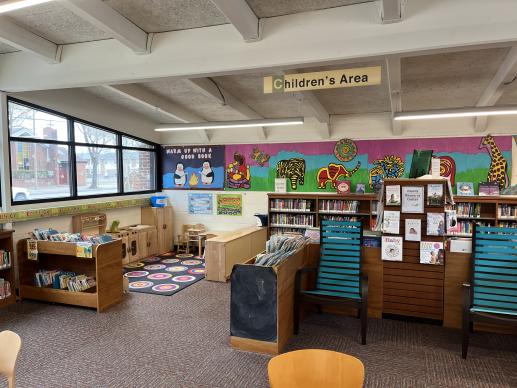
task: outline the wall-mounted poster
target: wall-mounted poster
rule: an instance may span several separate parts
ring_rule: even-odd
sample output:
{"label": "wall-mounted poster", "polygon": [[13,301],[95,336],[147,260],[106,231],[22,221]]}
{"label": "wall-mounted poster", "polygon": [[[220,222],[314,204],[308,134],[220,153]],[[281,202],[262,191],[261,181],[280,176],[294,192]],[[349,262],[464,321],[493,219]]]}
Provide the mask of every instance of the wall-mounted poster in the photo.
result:
{"label": "wall-mounted poster", "polygon": [[224,168],[225,146],[162,146],[163,189],[224,189]]}
{"label": "wall-mounted poster", "polygon": [[217,214],[221,215],[242,216],[242,194],[217,194]]}
{"label": "wall-mounted poster", "polygon": [[403,186],[402,189],[402,206],[401,211],[404,213],[424,213],[424,186]]}
{"label": "wall-mounted poster", "polygon": [[213,195],[208,193],[188,193],[188,202],[189,214],[213,214]]}

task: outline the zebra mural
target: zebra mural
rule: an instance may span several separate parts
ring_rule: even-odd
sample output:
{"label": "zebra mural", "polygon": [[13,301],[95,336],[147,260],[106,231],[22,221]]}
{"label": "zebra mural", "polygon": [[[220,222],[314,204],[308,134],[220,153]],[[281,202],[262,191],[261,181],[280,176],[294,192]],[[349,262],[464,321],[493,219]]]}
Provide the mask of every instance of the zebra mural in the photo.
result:
{"label": "zebra mural", "polygon": [[303,185],[304,181],[306,165],[305,160],[301,158],[289,158],[291,159],[281,160],[277,163],[276,170],[277,168],[276,178],[286,178],[290,180],[292,190],[296,190],[298,185]]}

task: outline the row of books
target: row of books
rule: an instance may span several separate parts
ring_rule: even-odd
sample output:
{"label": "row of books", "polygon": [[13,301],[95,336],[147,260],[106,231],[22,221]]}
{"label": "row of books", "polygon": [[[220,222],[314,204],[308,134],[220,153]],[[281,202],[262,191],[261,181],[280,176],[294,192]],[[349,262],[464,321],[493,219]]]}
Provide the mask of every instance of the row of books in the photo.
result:
{"label": "row of books", "polygon": [[36,287],[46,287],[50,286],[55,289],[66,289],[78,292],[83,291],[96,285],[95,278],[84,275],[78,275],[74,272],[70,272],[61,270],[41,270],[34,274],[34,279]]}
{"label": "row of books", "polygon": [[270,203],[272,210],[290,210],[311,211],[314,207],[314,200],[296,199],[272,199]]}
{"label": "row of books", "polygon": [[468,203],[460,202],[456,204],[456,213],[458,217],[480,217],[481,211],[480,204],[478,203]]}
{"label": "row of books", "polygon": [[[445,256],[444,243],[441,241],[420,241],[420,258],[419,262],[422,264],[443,265]],[[403,238],[394,236],[382,236],[381,240],[381,256],[382,260],[391,261],[403,261]]]}
{"label": "row of books", "polygon": [[11,287],[10,282],[2,278],[0,278],[0,300],[3,299],[5,299],[11,296]]}
{"label": "row of books", "polygon": [[508,217],[517,218],[517,207],[516,205],[512,205],[502,204],[503,205],[499,205],[498,212],[498,216],[501,217]]}
{"label": "row of books", "polygon": [[301,235],[304,231],[303,229],[295,228],[281,227],[283,228],[273,227],[271,229],[271,235],[275,235],[289,233],[293,234],[291,233],[299,234]]}
{"label": "row of books", "polygon": [[9,251],[1,250],[0,251],[0,269],[9,268],[11,265],[11,254]]}
{"label": "row of books", "polygon": [[358,221],[359,219],[358,217],[354,217],[338,215],[321,215],[321,218],[326,220],[339,221]]}
{"label": "row of books", "polygon": [[34,229],[32,232],[32,237],[37,240],[49,241],[68,242],[89,242],[93,244],[100,244],[109,242],[113,240],[112,236],[107,234],[95,235],[88,235],[77,233],[69,233],[65,232],[61,233],[54,229],[50,228],[48,229]]}
{"label": "row of books", "polygon": [[359,201],[334,200],[319,200],[319,211],[334,211],[339,212],[337,211],[348,212],[358,212],[359,205]]}
{"label": "row of books", "polygon": [[515,221],[501,221],[498,223],[498,227],[515,228],[517,228],[517,222]]}
{"label": "row of books", "polygon": [[[473,231],[474,223],[475,222],[463,221],[458,221],[457,224],[455,231],[448,231],[449,236],[450,235],[471,235]],[[475,223],[481,226],[489,226],[491,225],[487,222],[477,222]]]}
{"label": "row of books", "polygon": [[279,225],[303,225],[312,226],[314,225],[315,217],[314,215],[296,214],[285,214],[271,214],[271,223]]}

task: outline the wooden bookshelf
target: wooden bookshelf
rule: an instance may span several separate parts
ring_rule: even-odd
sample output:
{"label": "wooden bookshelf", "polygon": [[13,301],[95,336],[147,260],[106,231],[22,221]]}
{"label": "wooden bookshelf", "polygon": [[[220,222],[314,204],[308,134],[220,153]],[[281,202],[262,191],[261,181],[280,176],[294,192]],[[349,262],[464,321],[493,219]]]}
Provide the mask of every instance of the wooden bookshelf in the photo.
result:
{"label": "wooden bookshelf", "polygon": [[[76,257],[76,243],[38,241],[38,261],[27,260],[27,239],[21,239],[17,245],[20,286],[20,298],[94,308],[100,312],[121,301],[123,296],[122,262],[121,257],[121,239],[93,246],[93,258]],[[45,287],[35,287],[34,282],[34,274],[41,269],[60,269],[90,276],[94,276],[96,280],[96,286],[81,292],[76,292]]]}
{"label": "wooden bookshelf", "polygon": [[[376,219],[374,203],[378,201],[376,194],[349,194],[345,195],[335,194],[288,194],[268,193],[268,235],[276,234],[277,232],[293,230],[293,231],[302,232],[308,227],[319,227],[321,220],[330,218],[353,217],[362,222],[365,230],[371,229],[372,224]],[[357,204],[350,210],[348,206],[352,207],[352,203]]]}
{"label": "wooden bookshelf", "polygon": [[10,282],[11,292],[11,296],[0,300],[0,308],[6,307],[15,303],[16,302],[15,283],[15,261],[13,245],[13,234],[14,230],[6,230],[0,229],[0,250],[10,251],[11,255],[11,266],[6,268],[0,268],[0,278]]}

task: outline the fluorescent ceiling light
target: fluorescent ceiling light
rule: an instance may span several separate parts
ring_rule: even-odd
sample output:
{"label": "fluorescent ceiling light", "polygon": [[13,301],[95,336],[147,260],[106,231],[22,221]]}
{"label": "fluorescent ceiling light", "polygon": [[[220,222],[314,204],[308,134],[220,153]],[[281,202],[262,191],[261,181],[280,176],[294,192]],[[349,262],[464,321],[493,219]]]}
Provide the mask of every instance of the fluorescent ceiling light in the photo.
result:
{"label": "fluorescent ceiling light", "polygon": [[199,130],[210,129],[241,128],[254,127],[297,125],[301,125],[305,122],[303,117],[296,117],[292,118],[264,119],[231,121],[209,122],[192,123],[170,124],[164,124],[154,129],[158,132],[171,131]]}
{"label": "fluorescent ceiling light", "polygon": [[4,1],[0,2],[0,13],[4,13],[12,11],[19,9],[28,7],[48,2],[53,0],[12,0],[8,1]]}
{"label": "fluorescent ceiling light", "polygon": [[509,115],[517,115],[517,106],[496,106],[494,107],[461,108],[451,109],[441,109],[424,111],[400,112],[394,114],[394,120],[400,121],[407,120],[414,120],[431,119],[446,118],[469,117],[486,116]]}

